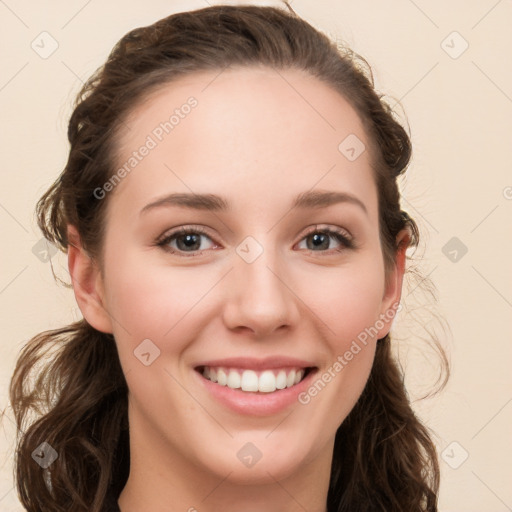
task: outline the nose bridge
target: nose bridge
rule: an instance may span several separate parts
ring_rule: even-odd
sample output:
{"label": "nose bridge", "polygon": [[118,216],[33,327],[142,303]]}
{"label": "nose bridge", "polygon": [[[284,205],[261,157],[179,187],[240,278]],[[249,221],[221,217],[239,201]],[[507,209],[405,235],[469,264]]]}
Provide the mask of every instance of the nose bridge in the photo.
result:
{"label": "nose bridge", "polygon": [[263,243],[249,236],[237,245],[233,272],[231,272],[225,312],[225,320],[229,328],[246,327],[259,335],[269,334],[283,325],[292,327],[299,317],[295,298],[288,286],[289,274],[284,270],[286,266],[279,259],[279,252],[270,244],[271,236],[266,236]]}

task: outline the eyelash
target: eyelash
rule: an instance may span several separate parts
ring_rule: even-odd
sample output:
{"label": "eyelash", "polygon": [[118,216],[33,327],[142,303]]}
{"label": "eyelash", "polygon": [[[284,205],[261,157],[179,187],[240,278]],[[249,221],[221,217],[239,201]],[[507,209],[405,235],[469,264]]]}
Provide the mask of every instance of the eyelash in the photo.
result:
{"label": "eyelash", "polygon": [[[194,257],[200,255],[204,252],[199,250],[192,253],[187,253],[183,251],[172,249],[167,245],[175,238],[188,234],[200,234],[212,239],[204,229],[199,226],[186,226],[174,231],[159,238],[155,243],[156,246],[161,247],[164,251],[184,257]],[[316,251],[305,249],[310,253],[322,252],[332,256],[333,251],[339,253],[347,249],[355,249],[356,246],[352,238],[347,235],[346,232],[340,229],[332,228],[319,229],[317,225],[313,229],[306,233],[300,241],[313,234],[319,233],[326,234],[340,242],[345,247],[333,249],[326,251]]]}

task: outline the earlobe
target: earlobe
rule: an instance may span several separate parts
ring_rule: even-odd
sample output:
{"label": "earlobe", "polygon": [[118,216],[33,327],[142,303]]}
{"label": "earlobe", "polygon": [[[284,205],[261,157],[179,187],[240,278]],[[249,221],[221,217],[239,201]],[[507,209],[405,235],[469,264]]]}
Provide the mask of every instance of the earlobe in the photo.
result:
{"label": "earlobe", "polygon": [[79,233],[74,226],[68,225],[68,267],[71,278],[75,296],[78,305],[84,317],[90,325],[101,332],[112,333],[112,323],[111,318],[106,309],[104,302],[103,286],[101,273],[97,265],[94,261],[87,253],[82,246]]}

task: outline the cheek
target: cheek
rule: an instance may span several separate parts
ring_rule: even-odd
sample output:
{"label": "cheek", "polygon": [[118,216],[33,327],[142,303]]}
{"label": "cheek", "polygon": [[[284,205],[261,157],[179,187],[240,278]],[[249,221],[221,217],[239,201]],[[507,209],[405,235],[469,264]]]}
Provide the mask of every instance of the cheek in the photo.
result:
{"label": "cheek", "polygon": [[110,260],[117,262],[109,266],[106,262],[106,302],[108,311],[114,320],[113,324],[114,334],[120,343],[120,350],[132,350],[145,339],[153,340],[162,351],[171,346],[174,351],[179,352],[187,337],[183,335],[183,328],[190,332],[193,326],[189,323],[194,319],[193,324],[200,324],[201,310],[208,306],[209,293],[219,278],[210,270],[189,267],[173,268],[169,266],[148,264],[143,255],[125,255],[117,260],[112,253]]}
{"label": "cheek", "polygon": [[376,257],[374,260],[362,261],[356,266],[325,269],[321,272],[317,270],[310,274],[309,278],[299,280],[301,286],[296,288],[298,295],[324,326],[323,330],[331,341],[340,350],[375,324],[379,317],[384,291],[384,270],[379,261]]}
{"label": "cheek", "polygon": [[[185,411],[192,406],[180,393],[173,394],[173,380],[165,370],[174,375],[173,362],[178,361],[181,354],[194,337],[194,331],[200,324],[202,301],[215,282],[214,276],[188,269],[148,264],[143,255],[125,253],[122,258],[117,259],[111,254],[112,265],[105,264],[108,278],[105,283],[107,308],[113,319],[113,330],[121,362],[132,396],[138,407],[145,410],[149,417],[162,407],[162,398],[167,408],[171,402],[177,410]],[[149,354],[145,361],[143,356]]]}

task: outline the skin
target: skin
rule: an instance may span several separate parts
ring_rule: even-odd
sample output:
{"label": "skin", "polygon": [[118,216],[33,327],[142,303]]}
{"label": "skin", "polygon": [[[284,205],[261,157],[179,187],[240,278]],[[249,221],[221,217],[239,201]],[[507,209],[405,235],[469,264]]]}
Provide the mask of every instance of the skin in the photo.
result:
{"label": "skin", "polygon": [[[295,403],[281,413],[259,417],[235,413],[216,401],[199,384],[193,368],[200,360],[239,356],[256,357],[289,355],[315,362],[320,375],[348,350],[353,340],[400,301],[406,248],[398,250],[396,264],[386,288],[383,257],[379,237],[377,192],[367,150],[351,163],[337,148],[348,134],[355,134],[368,148],[369,142],[356,112],[340,94],[302,71],[240,68],[212,73],[196,73],[162,88],[133,110],[120,137],[118,161],[121,166],[159,124],[193,95],[199,103],[110,193],[101,265],[85,254],[74,226],[70,226],[69,268],[79,308],[89,323],[99,330],[114,334],[129,389],[129,408],[131,464],[129,479],[118,501],[122,512],[162,511],[294,511],[325,512],[335,432],[359,398],[371,370],[377,340],[389,332],[392,323],[387,322],[321,392],[306,405]],[[145,205],[171,192],[217,193],[231,203],[231,209],[222,213],[166,206],[139,213]],[[293,197],[310,189],[347,192],[362,200],[368,213],[353,203],[340,203],[317,209],[290,209]],[[199,225],[208,230],[193,258],[175,238],[170,247],[183,252],[172,255],[154,242],[173,227]],[[318,249],[311,242],[315,224],[322,228],[341,228],[353,238],[357,248],[346,248],[332,236]],[[263,253],[252,263],[245,262],[235,249],[249,235],[263,247]],[[133,353],[143,339],[150,339],[160,349],[160,356],[146,367]],[[251,441],[263,455],[250,469],[237,459],[237,451]],[[408,242],[407,231],[398,236]]]}

